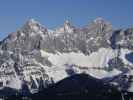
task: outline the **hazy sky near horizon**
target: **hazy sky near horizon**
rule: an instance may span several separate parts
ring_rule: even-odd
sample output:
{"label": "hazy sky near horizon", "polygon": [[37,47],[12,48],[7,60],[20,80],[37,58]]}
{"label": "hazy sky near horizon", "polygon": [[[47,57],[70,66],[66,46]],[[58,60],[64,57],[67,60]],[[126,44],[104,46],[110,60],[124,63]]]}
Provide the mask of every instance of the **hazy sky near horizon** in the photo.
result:
{"label": "hazy sky near horizon", "polygon": [[83,26],[87,24],[91,21],[98,17],[102,17],[106,20],[111,22],[115,28],[132,27],[133,27],[133,0],[0,0],[0,39],[1,39],[7,35],[8,33],[13,32],[15,31],[25,23],[27,19],[33,18],[35,19],[45,26],[49,28],[53,28],[59,25],[63,24],[65,19],[69,19],[75,26]]}

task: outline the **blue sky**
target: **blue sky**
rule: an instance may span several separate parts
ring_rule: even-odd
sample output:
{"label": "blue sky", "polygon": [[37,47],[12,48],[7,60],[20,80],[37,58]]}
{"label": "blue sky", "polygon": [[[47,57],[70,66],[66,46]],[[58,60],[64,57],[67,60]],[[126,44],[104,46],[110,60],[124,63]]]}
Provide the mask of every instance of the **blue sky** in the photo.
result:
{"label": "blue sky", "polygon": [[98,17],[102,17],[112,23],[114,27],[118,28],[129,27],[133,27],[133,0],[0,0],[0,39],[1,39],[7,35],[8,33],[13,32],[25,23],[25,21],[31,18],[33,18],[37,20],[43,24],[45,26],[49,28],[53,28],[59,25],[63,24],[64,20],[67,19],[71,20],[72,23],[77,26],[83,26],[90,22],[92,20]]}

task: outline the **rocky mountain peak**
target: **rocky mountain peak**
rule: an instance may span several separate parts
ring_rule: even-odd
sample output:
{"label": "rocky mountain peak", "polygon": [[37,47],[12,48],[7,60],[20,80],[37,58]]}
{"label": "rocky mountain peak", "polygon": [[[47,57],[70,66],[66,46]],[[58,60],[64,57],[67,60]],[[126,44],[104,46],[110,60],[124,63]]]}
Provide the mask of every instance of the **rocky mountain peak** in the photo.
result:
{"label": "rocky mountain peak", "polygon": [[105,20],[106,19],[104,19],[100,17],[99,17],[92,21],[93,24],[98,25],[102,27],[106,27],[107,26],[111,28],[112,28],[112,26],[110,22]]}
{"label": "rocky mountain peak", "polygon": [[41,26],[41,24],[35,20],[33,19],[29,19],[24,25],[24,27],[29,27],[27,28],[34,29],[36,27]]}
{"label": "rocky mountain peak", "polygon": [[69,33],[73,32],[73,30],[74,26],[71,24],[69,20],[65,20],[64,25],[64,30]]}
{"label": "rocky mountain peak", "polygon": [[99,17],[97,18],[92,22],[99,24],[100,24],[106,21],[101,17]]}
{"label": "rocky mountain peak", "polygon": [[45,34],[47,32],[47,28],[42,25],[37,21],[33,19],[29,19],[22,27],[22,29],[21,27],[19,31],[22,31],[24,33],[29,33],[31,35],[41,34]]}
{"label": "rocky mountain peak", "polygon": [[109,22],[100,17],[98,18],[97,18],[87,25],[85,28],[87,31],[87,32],[99,35],[106,35],[110,37],[111,34],[109,33],[112,33],[113,29],[112,24]]}
{"label": "rocky mountain peak", "polygon": [[71,22],[69,20],[65,20],[64,25],[65,28],[66,26],[69,27],[71,26]]}
{"label": "rocky mountain peak", "polygon": [[27,23],[32,24],[34,24],[39,23],[39,22],[32,18],[28,20]]}
{"label": "rocky mountain peak", "polygon": [[55,29],[56,33],[73,33],[75,27],[73,26],[69,20],[65,20],[64,24],[61,26]]}

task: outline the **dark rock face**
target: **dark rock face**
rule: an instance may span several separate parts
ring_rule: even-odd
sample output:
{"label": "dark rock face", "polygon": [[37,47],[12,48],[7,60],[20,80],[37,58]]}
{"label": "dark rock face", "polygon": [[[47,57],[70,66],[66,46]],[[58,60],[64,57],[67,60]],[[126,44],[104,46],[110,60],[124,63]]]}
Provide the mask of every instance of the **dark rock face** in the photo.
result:
{"label": "dark rock face", "polygon": [[117,38],[118,37],[120,32],[121,32],[121,28],[120,30],[117,30],[112,33],[112,35],[110,39],[111,44],[110,44],[113,49],[117,49],[118,48],[116,44]]}
{"label": "dark rock face", "polygon": [[133,52],[131,53],[130,53],[125,56],[127,60],[131,62],[132,64],[133,62]]}
{"label": "dark rock face", "polygon": [[115,69],[116,68],[120,70],[124,70],[124,62],[123,64],[122,59],[115,57],[117,58],[110,59],[108,63],[110,67],[107,69],[112,70],[114,67],[115,65]]}
{"label": "dark rock face", "polygon": [[88,48],[86,49],[93,51],[91,52],[96,51],[100,48],[103,47],[107,48],[108,46],[109,48],[109,44],[110,44],[108,40],[109,40],[112,34],[113,28],[112,30],[112,25],[108,22],[100,18],[98,18],[95,20],[87,26],[86,27],[82,29],[82,33],[85,33],[86,37],[85,41],[86,40],[88,40],[87,42],[87,46]]}
{"label": "dark rock face", "polygon": [[123,48],[127,48],[133,50],[133,44],[132,46],[133,41],[132,43],[133,37],[133,29],[132,28],[128,28],[128,29],[116,31],[116,35],[115,33],[112,39],[114,38],[116,46],[119,47]]}
{"label": "dark rock face", "polygon": [[[121,93],[113,87],[107,84],[106,84],[101,80],[99,80],[85,74],[80,74],[78,75],[74,75],[63,80],[48,88],[43,90],[38,93],[32,95],[26,96],[24,97],[27,98],[29,100],[43,100],[45,99],[50,100],[54,99],[55,100],[74,100],[72,99],[81,100],[86,100],[90,99],[97,100],[121,100]],[[9,100],[14,100],[12,99],[22,100],[23,97],[19,96],[10,96],[6,99]]]}
{"label": "dark rock face", "polygon": [[[74,75],[63,80],[59,82],[53,86],[49,88],[48,92],[46,92],[47,96],[46,97],[51,99],[52,98],[56,98],[58,100],[66,100],[68,98],[71,100],[75,99],[80,100],[84,99],[85,100],[91,99],[96,100],[110,100],[115,99],[120,100],[121,98],[119,91],[115,90],[116,89],[108,85],[103,83],[102,80],[99,80],[85,74],[80,74],[78,75]],[[40,91],[40,95],[36,94],[32,97],[38,98],[36,97],[41,97],[40,99],[44,97],[45,97]],[[53,97],[49,96],[52,95],[53,95]]]}

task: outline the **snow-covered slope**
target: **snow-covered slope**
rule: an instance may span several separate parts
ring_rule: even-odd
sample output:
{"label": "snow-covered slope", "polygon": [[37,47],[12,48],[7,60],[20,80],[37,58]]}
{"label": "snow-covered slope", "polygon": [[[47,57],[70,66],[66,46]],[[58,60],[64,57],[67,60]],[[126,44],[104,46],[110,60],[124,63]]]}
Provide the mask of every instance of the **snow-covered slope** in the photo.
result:
{"label": "snow-covered slope", "polygon": [[86,55],[80,52],[76,52],[75,54],[75,52],[63,53],[57,52],[56,54],[48,53],[43,50],[41,50],[41,53],[43,57],[46,57],[47,56],[49,61],[53,63],[51,64],[58,66],[62,66],[66,64],[72,65],[73,64],[79,66],[81,66],[89,68],[89,67],[92,68],[92,67],[95,68],[99,68],[97,67],[101,68],[108,67],[108,63],[109,59],[111,59],[115,57],[116,55],[114,50],[107,48],[108,49],[104,48],[100,48],[97,52],[94,52],[89,55]]}

